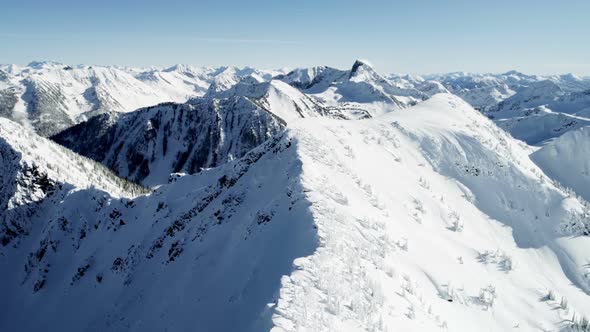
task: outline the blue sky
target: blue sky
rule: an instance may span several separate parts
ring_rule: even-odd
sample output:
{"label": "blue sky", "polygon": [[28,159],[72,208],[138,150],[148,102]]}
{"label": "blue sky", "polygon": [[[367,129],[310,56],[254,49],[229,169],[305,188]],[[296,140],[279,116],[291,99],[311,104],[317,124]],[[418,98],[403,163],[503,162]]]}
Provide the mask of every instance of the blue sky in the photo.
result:
{"label": "blue sky", "polygon": [[430,0],[396,1],[268,0],[166,1],[144,0],[104,0],[96,1],[76,0],[0,0],[0,63],[25,64],[33,60],[54,60],[72,64],[114,64],[138,66],[183,63],[211,66],[231,65],[273,68],[324,65],[346,68],[357,58],[369,59],[380,72],[423,73],[458,71],[499,72],[515,69],[530,73],[555,73],[572,72],[579,75],[590,75],[590,0],[547,1],[543,0]]}

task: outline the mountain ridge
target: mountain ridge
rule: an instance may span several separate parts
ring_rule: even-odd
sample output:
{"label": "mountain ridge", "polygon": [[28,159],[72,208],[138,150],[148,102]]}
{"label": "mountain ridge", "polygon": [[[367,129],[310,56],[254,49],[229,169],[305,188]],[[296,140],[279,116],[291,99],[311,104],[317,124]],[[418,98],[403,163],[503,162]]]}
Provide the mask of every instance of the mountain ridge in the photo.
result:
{"label": "mountain ridge", "polygon": [[[511,137],[461,99],[449,94],[438,94],[416,106],[367,120],[351,121],[326,118],[309,118],[287,123],[286,129],[247,153],[243,157],[193,175],[175,177],[149,194],[119,199],[90,190],[76,190],[60,199],[44,199],[30,219],[34,228],[15,246],[1,247],[0,263],[3,271],[10,271],[0,289],[12,305],[0,311],[2,330],[18,326],[33,331],[54,328],[98,330],[110,329],[143,330],[182,329],[197,325],[209,330],[278,331],[317,330],[355,331],[360,329],[421,331],[443,329],[472,331],[485,322],[494,329],[507,330],[517,325],[524,330],[568,328],[567,320],[588,315],[590,284],[586,267],[590,245],[588,220],[576,217],[588,212],[590,205],[553,184],[529,158],[530,148]],[[46,302],[56,303],[49,311]],[[566,298],[567,308],[558,304]]]}

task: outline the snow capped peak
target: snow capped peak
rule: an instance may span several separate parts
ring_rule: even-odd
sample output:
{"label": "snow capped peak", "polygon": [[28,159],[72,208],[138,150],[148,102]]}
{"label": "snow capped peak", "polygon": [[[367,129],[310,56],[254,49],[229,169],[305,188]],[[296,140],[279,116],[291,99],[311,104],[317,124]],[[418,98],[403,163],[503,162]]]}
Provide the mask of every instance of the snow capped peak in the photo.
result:
{"label": "snow capped peak", "polygon": [[370,79],[374,77],[376,75],[378,75],[374,70],[370,64],[365,60],[356,60],[353,65],[350,71],[349,78],[350,79],[352,79],[358,77],[358,79]]}
{"label": "snow capped peak", "polygon": [[474,109],[474,108],[461,98],[453,94],[449,93],[436,93],[426,100],[416,105],[411,109],[414,111],[426,110],[430,112],[434,110],[438,110],[440,112],[464,112],[466,116],[481,116],[481,114]]}
{"label": "snow capped peak", "polygon": [[516,70],[511,70],[509,71],[508,71],[502,74],[502,75],[511,76],[511,75],[520,76],[525,75],[521,73]]}
{"label": "snow capped peak", "polygon": [[422,92],[428,95],[428,96],[432,96],[439,93],[450,93],[446,87],[444,87],[444,85],[437,81],[432,81],[428,80],[430,81],[423,81],[416,86],[417,89]]}
{"label": "snow capped peak", "polygon": [[573,74],[573,73],[570,73],[566,74],[560,75],[560,78],[566,81],[572,82],[576,82],[583,81],[581,80],[583,79],[578,76]]}
{"label": "snow capped peak", "polygon": [[372,68],[372,66],[368,60],[362,59],[357,59],[353,64],[351,71],[355,72],[354,71],[361,66],[367,66]]}
{"label": "snow capped peak", "polygon": [[29,63],[26,67],[27,67],[35,69],[39,69],[57,67],[64,67],[64,64],[54,61],[47,60],[45,61],[33,61]]}
{"label": "snow capped peak", "polygon": [[424,82],[425,80],[422,76],[418,75],[411,74],[407,74],[401,77],[409,81],[418,82]]}
{"label": "snow capped peak", "polygon": [[177,64],[170,67],[163,69],[164,72],[170,72],[191,73],[199,73],[202,71],[201,68],[194,67],[194,66],[183,64]]}

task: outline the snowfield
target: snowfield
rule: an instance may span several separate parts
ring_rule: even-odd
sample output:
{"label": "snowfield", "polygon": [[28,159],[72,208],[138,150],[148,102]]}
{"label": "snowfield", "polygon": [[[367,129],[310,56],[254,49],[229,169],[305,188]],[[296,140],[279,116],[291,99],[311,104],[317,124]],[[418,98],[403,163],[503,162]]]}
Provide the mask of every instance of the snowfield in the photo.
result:
{"label": "snowfield", "polygon": [[[168,183],[136,198],[125,189],[79,183],[77,173],[54,173],[46,164],[54,144],[42,138],[14,140],[20,131],[32,137],[36,134],[8,120],[0,120],[2,183],[12,183],[24,173],[24,155],[39,167],[35,178],[43,178],[44,197],[31,210],[28,202],[12,205],[0,214],[1,235],[10,240],[0,249],[1,293],[0,330],[129,331],[195,330],[200,331],[571,331],[590,315],[590,220],[588,203],[554,182],[528,157],[532,150],[503,131],[460,98],[450,94],[437,94],[417,105],[365,120],[291,117],[284,130],[238,159],[192,175],[173,174]],[[18,195],[39,191],[39,180],[19,183]],[[3,203],[13,199],[13,192],[2,186]],[[29,228],[17,233],[20,220]],[[62,162],[75,164],[75,154]]]}
{"label": "snowfield", "polygon": [[533,161],[550,176],[586,199],[590,201],[590,127],[586,126],[576,130],[570,131],[553,141],[549,143],[531,155]]}

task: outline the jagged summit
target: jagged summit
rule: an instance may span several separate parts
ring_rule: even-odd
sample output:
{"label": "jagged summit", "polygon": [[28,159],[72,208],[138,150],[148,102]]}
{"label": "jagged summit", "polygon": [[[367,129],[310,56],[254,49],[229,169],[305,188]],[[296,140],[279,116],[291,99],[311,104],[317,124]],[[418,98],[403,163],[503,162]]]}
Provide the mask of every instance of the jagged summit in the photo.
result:
{"label": "jagged summit", "polygon": [[385,78],[378,74],[366,60],[356,60],[351,69],[349,75],[349,80],[356,81],[385,81]]}
{"label": "jagged summit", "polygon": [[362,66],[365,69],[369,68],[372,69],[372,67],[367,60],[360,60],[356,59],[350,71],[350,73],[349,77],[353,77]]}

